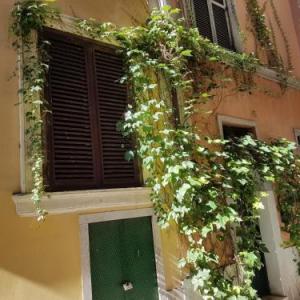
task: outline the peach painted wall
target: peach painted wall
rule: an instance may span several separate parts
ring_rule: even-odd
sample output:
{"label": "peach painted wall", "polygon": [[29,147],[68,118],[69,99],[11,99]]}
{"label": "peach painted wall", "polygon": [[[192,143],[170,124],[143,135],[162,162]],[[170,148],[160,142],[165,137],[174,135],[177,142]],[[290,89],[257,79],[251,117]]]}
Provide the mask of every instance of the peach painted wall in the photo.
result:
{"label": "peach painted wall", "polygon": [[[294,9],[289,3],[293,1],[296,2],[297,0],[286,1],[278,0],[273,0],[274,5],[277,12],[279,16],[282,29],[288,40],[293,66],[294,69],[292,74],[299,78],[300,78],[300,62],[299,58],[300,54],[300,50],[298,40],[298,34],[296,30],[294,19],[292,13]],[[255,52],[255,44],[253,34],[249,32],[248,28],[250,24],[249,18],[247,15],[245,1],[235,0],[234,1],[236,5],[236,10],[238,18],[240,25],[240,29],[244,38],[244,50],[249,53],[250,52]],[[262,7],[265,2],[266,4],[266,8],[265,12],[266,18],[266,23],[268,27],[271,24],[274,30],[275,35],[276,39],[276,44],[278,48],[280,54],[286,63],[287,61],[287,54],[283,37],[275,20],[274,13],[270,5],[270,1],[258,0],[259,3]],[[300,15],[298,12],[298,16]]]}
{"label": "peach painted wall", "polygon": [[[195,120],[200,128],[209,133],[215,135],[219,135],[219,131],[217,123],[217,115],[225,115],[255,121],[258,129],[258,138],[267,139],[279,137],[284,137],[294,141],[295,139],[293,129],[300,128],[300,91],[293,88],[288,88],[286,92],[282,93],[278,84],[273,81],[267,80],[257,76],[258,90],[250,94],[244,93],[233,93],[229,90],[218,91],[217,96],[207,107],[207,111],[213,110],[214,114],[204,116],[200,114],[195,116]],[[291,75],[300,79],[300,43],[298,42],[300,18],[300,4],[299,0],[290,0],[286,1],[278,0],[273,0],[274,5],[280,20],[280,25],[287,39],[293,68]],[[236,15],[238,19],[240,35],[240,41],[245,52],[250,53],[255,53],[256,45],[253,34],[249,29],[251,24],[246,9],[245,1],[239,0],[227,0],[232,2],[235,6]],[[279,53],[282,57],[285,63],[287,62],[287,53],[283,36],[275,19],[273,10],[270,4],[271,1],[258,0],[261,7],[266,3],[265,9],[266,23],[269,27],[272,24]],[[180,0],[169,0],[169,3],[176,3],[176,7],[180,7]],[[298,11],[294,11],[297,6]],[[274,94],[270,97],[268,94]]]}
{"label": "peach painted wall", "polygon": [[[203,131],[216,136],[220,134],[217,122],[217,115],[224,115],[252,121],[256,123],[258,138],[268,140],[275,138],[284,137],[295,142],[294,132],[294,128],[300,128],[300,91],[289,87],[283,95],[277,83],[273,82],[257,77],[256,80],[259,88],[264,90],[253,91],[251,95],[244,93],[238,93],[228,90],[218,91],[215,98],[204,110],[216,112],[213,114],[196,114],[195,121]],[[272,95],[268,95],[263,91],[275,93]]]}
{"label": "peach painted wall", "polygon": [[293,19],[295,25],[298,42],[299,47],[300,45],[300,1],[298,0],[289,0],[291,8]]}

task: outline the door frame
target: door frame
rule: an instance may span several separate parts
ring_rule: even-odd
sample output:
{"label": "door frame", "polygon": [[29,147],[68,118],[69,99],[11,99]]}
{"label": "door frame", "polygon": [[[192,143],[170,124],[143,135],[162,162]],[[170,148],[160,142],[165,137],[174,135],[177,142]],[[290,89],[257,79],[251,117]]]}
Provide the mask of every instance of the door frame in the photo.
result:
{"label": "door frame", "polygon": [[124,210],[120,211],[104,212],[80,216],[79,220],[80,228],[81,268],[82,272],[82,300],[92,300],[92,286],[91,281],[90,258],[89,231],[89,224],[101,222],[135,218],[144,217],[151,217],[154,251],[156,265],[156,269],[158,289],[159,299],[163,299],[160,291],[165,291],[165,281],[164,268],[161,245],[160,233],[159,228],[157,224],[153,208],[147,208],[145,209]]}
{"label": "door frame", "polygon": [[[284,254],[284,250],[281,246],[282,244],[281,233],[278,214],[276,196],[271,184],[264,184],[262,191],[267,192],[268,196],[262,199],[264,209],[260,210],[259,226],[260,228],[262,240],[268,248],[269,253],[264,253],[269,286],[271,294],[272,294],[284,297],[287,293],[287,287],[282,278],[285,278],[286,273],[285,269],[287,264],[283,262]],[[224,139],[223,125],[228,125],[240,127],[250,127],[254,129],[257,139],[261,138],[255,121],[232,116],[217,114],[217,121],[220,137]],[[281,300],[286,298],[277,298]],[[290,258],[291,263],[293,258]]]}

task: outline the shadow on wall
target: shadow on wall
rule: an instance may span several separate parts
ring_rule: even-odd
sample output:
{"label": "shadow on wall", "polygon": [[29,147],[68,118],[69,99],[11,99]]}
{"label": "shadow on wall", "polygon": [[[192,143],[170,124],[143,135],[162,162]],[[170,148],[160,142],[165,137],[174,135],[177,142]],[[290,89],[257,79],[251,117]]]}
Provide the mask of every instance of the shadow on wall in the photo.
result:
{"label": "shadow on wall", "polygon": [[[7,300],[15,300],[28,299],[35,300],[40,298],[33,296],[38,289],[41,296],[45,294],[44,300],[48,300],[47,296],[50,291],[62,295],[57,298],[52,296],[51,300],[62,299],[71,300],[80,299],[81,291],[81,275],[80,262],[79,229],[78,217],[74,215],[48,217],[44,223],[40,224],[33,218],[22,218],[16,215],[14,205],[9,193],[0,193],[0,298]],[[32,290],[31,286],[35,286],[36,291]]]}

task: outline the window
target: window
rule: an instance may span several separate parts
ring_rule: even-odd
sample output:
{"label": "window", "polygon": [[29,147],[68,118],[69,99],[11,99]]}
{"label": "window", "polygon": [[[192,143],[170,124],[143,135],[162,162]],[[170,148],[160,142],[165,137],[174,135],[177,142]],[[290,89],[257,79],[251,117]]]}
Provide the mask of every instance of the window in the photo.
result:
{"label": "window", "polygon": [[48,81],[45,93],[51,110],[47,117],[46,123],[46,164],[45,169],[48,191],[85,189],[90,188],[103,188],[135,186],[139,184],[139,179],[136,162],[129,162],[125,160],[124,155],[126,151],[130,146],[130,142],[125,140],[115,127],[125,111],[127,103],[127,87],[119,83],[123,70],[122,60],[116,53],[114,48],[97,44],[92,41],[56,31],[48,29],[43,34],[46,40],[50,40],[49,53],[50,57]]}
{"label": "window", "polygon": [[200,34],[223,47],[231,50],[235,50],[233,39],[232,28],[230,21],[229,15],[228,0],[188,0],[191,1],[191,9],[193,12],[194,21],[194,25],[198,28]]}
{"label": "window", "polygon": [[296,142],[295,140],[297,146],[298,146],[299,149],[300,145],[300,129],[294,129],[295,138]]}
{"label": "window", "polygon": [[224,139],[240,138],[244,136],[249,135],[255,136],[255,129],[252,127],[239,127],[235,126],[223,125],[223,133]]}

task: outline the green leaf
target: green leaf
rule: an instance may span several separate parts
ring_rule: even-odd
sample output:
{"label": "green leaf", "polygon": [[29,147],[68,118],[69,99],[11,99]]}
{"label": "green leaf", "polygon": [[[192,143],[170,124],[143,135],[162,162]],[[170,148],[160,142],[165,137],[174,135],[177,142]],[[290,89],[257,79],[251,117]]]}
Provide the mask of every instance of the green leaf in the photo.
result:
{"label": "green leaf", "polygon": [[208,201],[206,205],[210,208],[211,211],[213,211],[217,209],[217,206],[215,202],[213,201]]}
{"label": "green leaf", "polygon": [[184,183],[179,189],[177,192],[176,197],[179,202],[182,202],[183,201],[185,196],[187,192],[187,191],[191,189],[191,185],[190,185],[186,183]]}
{"label": "green leaf", "polygon": [[172,8],[168,5],[164,5],[162,8],[163,11],[165,12],[169,12],[171,9]]}
{"label": "green leaf", "polygon": [[201,236],[204,238],[206,238],[208,234],[209,233],[213,231],[213,228],[211,224],[210,225],[202,227],[201,232]]}
{"label": "green leaf", "polygon": [[192,50],[190,50],[186,49],[188,50],[183,50],[180,54],[183,56],[187,57],[191,57],[192,55]]}

